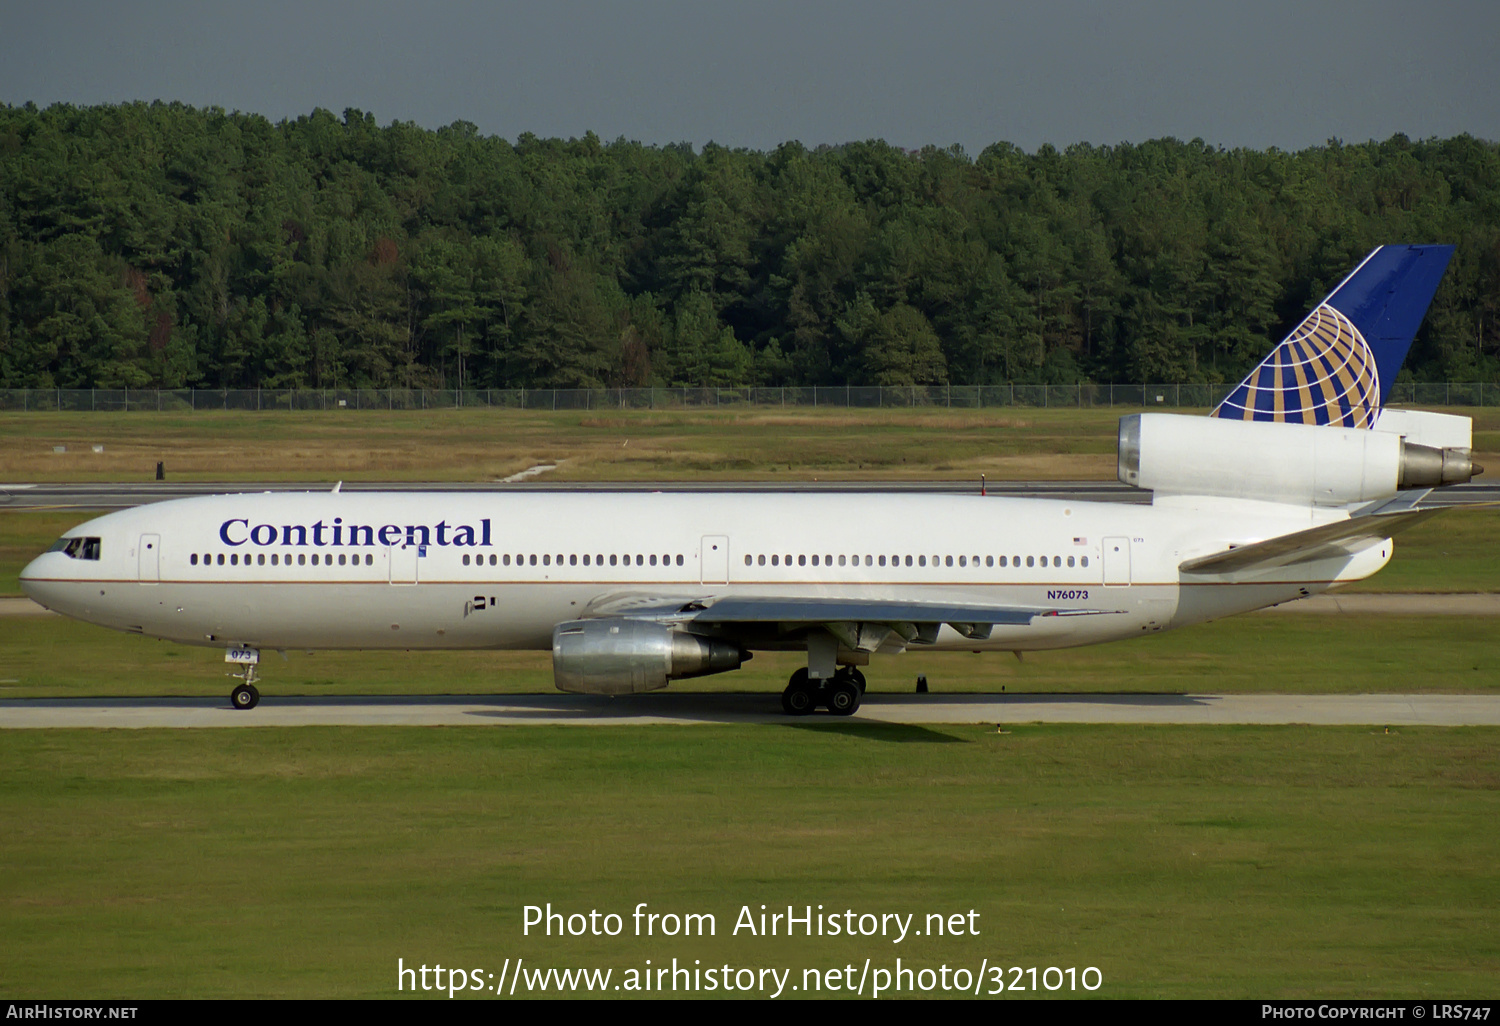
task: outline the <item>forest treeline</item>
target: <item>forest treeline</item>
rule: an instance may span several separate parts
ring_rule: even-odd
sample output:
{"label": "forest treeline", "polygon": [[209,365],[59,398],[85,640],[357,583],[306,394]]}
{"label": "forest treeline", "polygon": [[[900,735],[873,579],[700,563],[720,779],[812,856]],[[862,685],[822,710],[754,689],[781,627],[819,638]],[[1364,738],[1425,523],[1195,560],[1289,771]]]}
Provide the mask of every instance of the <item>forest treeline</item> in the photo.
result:
{"label": "forest treeline", "polygon": [[793,141],[768,152],[692,146],[486,136],[464,121],[434,131],[352,110],[283,120],[175,104],[0,106],[0,387],[541,387],[1234,381],[1376,244],[1450,241],[1458,247],[1407,367],[1418,380],[1500,381],[1500,146],[1469,137],[1325,145],[1299,152],[1231,150],[1176,139],[1026,152],[1001,142],[972,157],[957,148],[905,151],[877,141],[809,149]]}

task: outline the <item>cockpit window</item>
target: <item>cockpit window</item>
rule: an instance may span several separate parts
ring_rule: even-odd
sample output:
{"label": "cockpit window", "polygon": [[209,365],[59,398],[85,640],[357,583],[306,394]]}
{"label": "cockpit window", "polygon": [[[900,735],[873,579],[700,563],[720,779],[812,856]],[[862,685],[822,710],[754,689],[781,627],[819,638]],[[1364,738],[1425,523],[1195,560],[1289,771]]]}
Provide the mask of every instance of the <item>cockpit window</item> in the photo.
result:
{"label": "cockpit window", "polygon": [[65,537],[58,540],[49,551],[62,551],[71,558],[96,561],[100,559],[101,538],[96,537]]}

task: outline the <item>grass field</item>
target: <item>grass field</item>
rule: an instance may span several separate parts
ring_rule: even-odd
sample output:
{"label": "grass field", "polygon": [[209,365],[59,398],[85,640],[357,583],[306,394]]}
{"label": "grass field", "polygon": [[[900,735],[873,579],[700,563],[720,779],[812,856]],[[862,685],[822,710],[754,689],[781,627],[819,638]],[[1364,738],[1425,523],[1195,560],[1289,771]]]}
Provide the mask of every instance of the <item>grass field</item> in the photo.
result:
{"label": "grass field", "polygon": [[[1437,693],[1500,693],[1500,667],[1495,658],[1496,623],[1492,618],[1457,616],[1416,617],[1249,614],[1127,642],[1027,654],[1023,663],[1006,653],[910,653],[873,659],[866,672],[871,691],[911,691],[918,673],[938,692],[1006,692],[1304,693],[1432,692]],[[0,697],[68,697],[229,694],[222,649],[191,647],[124,634],[55,617],[0,617]],[[260,690],[267,695],[350,695],[553,693],[550,652],[292,652],[283,660],[268,652],[262,657]],[[791,672],[806,659],[790,653],[759,653],[739,671],[674,683],[671,691],[764,692],[771,707]]]}
{"label": "grass field", "polygon": [[[743,407],[722,410],[551,412],[500,410],[153,414],[149,413],[0,413],[0,481],[150,481],[160,460],[172,479],[226,481],[304,480],[491,481],[539,464],[557,464],[548,480],[768,479],[785,475],[824,479],[974,479],[1115,479],[1117,423],[1129,409],[941,409],[883,410]],[[1500,474],[1500,408],[1452,410],[1474,418],[1476,457]]]}
{"label": "grass field", "polygon": [[[320,728],[193,731],[4,731],[0,747],[0,993],[30,997],[396,997],[396,960],[497,973],[507,957],[544,967],[637,970],[671,963],[789,970],[879,967],[1098,966],[1107,997],[1491,997],[1500,967],[1498,729],[1029,726],[992,730],[792,722],[748,728]],[[483,480],[561,458],[559,478],[955,477],[1112,478],[1115,411],[759,411],[614,414],[0,415],[0,480],[142,480],[162,458],[170,475],[226,481],[263,478]],[[1127,643],[1031,655],[913,654],[874,661],[871,690],[908,690],[921,672],[936,691],[1496,691],[1495,622],[1486,618],[1252,614]],[[47,617],[0,617],[0,696],[227,695],[223,655]],[[548,653],[295,653],[263,662],[266,695],[552,691]],[[1449,513],[1401,537],[1393,565],[1365,585],[1369,590],[1500,591],[1495,512]],[[978,937],[769,939],[730,935],[741,905],[883,913],[978,913]],[[714,938],[523,938],[523,905],[628,914],[643,900],[654,911],[716,915]],[[86,514],[0,513],[0,594],[14,594],[19,567]],[[707,690],[780,691],[794,657],[763,653],[738,672],[684,683]],[[1500,413],[1481,412],[1481,448],[1500,449]]]}
{"label": "grass field", "polygon": [[[11,732],[0,749],[0,918],[4,939],[0,992],[31,997],[395,996],[397,960],[498,973],[506,957],[547,967],[643,968],[645,963],[795,969],[874,968],[1002,965],[1099,967],[1106,997],[1491,997],[1500,967],[1500,780],[1493,757],[1500,731],[1487,729],[1016,727],[1004,736],[983,729],[788,725],[744,728],[262,729],[241,731]],[[756,938],[731,932],[740,908],[791,904],[860,913],[977,913],[978,937]],[[522,906],[548,903],[563,911],[628,913],[641,901],[657,912],[713,913],[717,935],[699,939],[522,937]]]}

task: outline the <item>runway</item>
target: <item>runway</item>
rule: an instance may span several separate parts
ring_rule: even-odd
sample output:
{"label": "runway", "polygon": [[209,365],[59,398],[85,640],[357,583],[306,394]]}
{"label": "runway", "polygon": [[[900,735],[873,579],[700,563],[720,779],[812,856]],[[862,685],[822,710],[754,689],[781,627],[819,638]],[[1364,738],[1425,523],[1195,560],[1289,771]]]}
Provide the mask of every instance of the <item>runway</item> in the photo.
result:
{"label": "runway", "polygon": [[[735,493],[770,492],[842,493],[978,494],[982,486],[978,480],[912,481],[731,481],[603,482],[553,483],[531,481],[426,483],[349,482],[341,485],[343,492],[423,492],[502,493],[531,492],[614,493],[665,492],[696,493],[712,492]],[[35,483],[0,483],[0,510],[58,510],[105,511],[200,495],[293,491],[330,491],[336,482],[247,482]],[[1111,481],[990,482],[984,487],[988,495],[1149,504],[1152,493]]]}
{"label": "runway", "polygon": [[1500,695],[1171,695],[1149,694],[1073,695],[869,695],[852,718],[823,714],[794,718],[781,713],[777,694],[654,694],[615,699],[572,695],[266,698],[253,710],[235,711],[221,698],[0,699],[0,729],[51,728],[103,728],[107,729],[330,726],[487,726],[554,725],[601,726],[770,724],[830,727],[879,724],[970,724],[1083,723],[1221,725],[1246,724],[1367,725],[1375,727],[1500,725]]}
{"label": "runway", "polygon": [[[797,481],[625,482],[542,483],[533,481],[466,483],[402,483],[356,482],[341,485],[344,492],[544,492],[607,493],[615,492],[836,493],[979,494],[979,481]],[[149,482],[141,483],[0,483],[0,510],[56,510],[105,511],[194,496],[275,491],[328,491],[335,483],[246,482]],[[1111,481],[998,481],[985,484],[986,495],[1082,501],[1150,504],[1153,493]],[[1500,484],[1483,480],[1436,490],[1422,501],[1422,507],[1445,507],[1500,501]]]}

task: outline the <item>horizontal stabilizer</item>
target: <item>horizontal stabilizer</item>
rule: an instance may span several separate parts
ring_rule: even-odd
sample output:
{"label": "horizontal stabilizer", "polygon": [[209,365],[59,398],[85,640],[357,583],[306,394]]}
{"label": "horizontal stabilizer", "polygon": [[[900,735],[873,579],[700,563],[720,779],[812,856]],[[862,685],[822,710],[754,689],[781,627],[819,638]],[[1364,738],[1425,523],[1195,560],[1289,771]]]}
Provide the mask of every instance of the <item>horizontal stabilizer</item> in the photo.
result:
{"label": "horizontal stabilizer", "polygon": [[1182,572],[1194,574],[1225,574],[1273,568],[1347,556],[1373,542],[1388,538],[1439,513],[1440,509],[1416,509],[1415,505],[1427,493],[1423,491],[1402,494],[1376,508],[1369,507],[1348,519],[1246,545],[1234,547],[1222,552],[1185,561],[1178,566]]}

